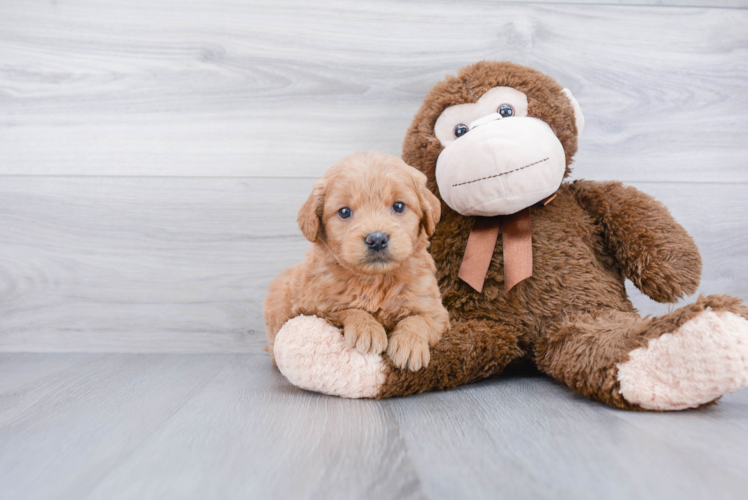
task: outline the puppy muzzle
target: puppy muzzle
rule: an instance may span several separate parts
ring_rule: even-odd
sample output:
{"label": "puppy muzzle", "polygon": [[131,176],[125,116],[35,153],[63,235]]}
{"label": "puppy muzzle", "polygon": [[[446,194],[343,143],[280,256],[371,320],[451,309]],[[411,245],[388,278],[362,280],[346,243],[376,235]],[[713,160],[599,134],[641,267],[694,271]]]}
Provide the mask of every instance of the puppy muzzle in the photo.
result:
{"label": "puppy muzzle", "polygon": [[497,112],[470,123],[469,132],[448,145],[438,157],[436,168],[436,179],[441,196],[450,207],[462,215],[489,216],[513,214],[542,200],[557,191],[564,177],[566,162],[563,146],[549,126],[541,120],[529,117],[516,117],[502,118]]}

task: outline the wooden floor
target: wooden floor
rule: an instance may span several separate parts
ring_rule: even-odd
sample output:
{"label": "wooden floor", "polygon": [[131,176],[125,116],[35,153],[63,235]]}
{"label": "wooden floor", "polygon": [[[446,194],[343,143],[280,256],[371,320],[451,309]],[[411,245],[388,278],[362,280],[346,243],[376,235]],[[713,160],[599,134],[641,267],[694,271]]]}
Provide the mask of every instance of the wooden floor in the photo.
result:
{"label": "wooden floor", "polygon": [[[445,75],[480,59],[512,60],[548,73],[575,93],[587,121],[571,179],[621,180],[659,198],[694,237],[705,261],[700,293],[748,294],[748,0],[558,0],[529,2],[356,0],[59,0],[48,2],[1,0],[0,5],[0,354],[0,499],[110,498],[554,498],[748,498],[748,390],[725,397],[721,406],[669,415],[624,413],[593,403],[540,376],[510,375],[453,391],[379,402],[342,400],[296,390],[273,369],[265,352],[261,304],[268,282],[284,267],[298,262],[307,246],[294,218],[316,178],[341,157],[364,148],[399,154],[405,131],[428,90]],[[654,303],[629,286],[635,304],[642,313],[659,314],[674,306]]]}
{"label": "wooden floor", "polygon": [[100,498],[105,499],[308,498],[331,499],[408,498],[567,499],[744,499],[748,486],[748,391],[726,396],[720,405],[700,411],[665,414],[623,412],[586,400],[544,377],[516,374],[445,392],[381,401],[342,399],[306,392],[289,385],[262,354],[0,354],[0,499]]}

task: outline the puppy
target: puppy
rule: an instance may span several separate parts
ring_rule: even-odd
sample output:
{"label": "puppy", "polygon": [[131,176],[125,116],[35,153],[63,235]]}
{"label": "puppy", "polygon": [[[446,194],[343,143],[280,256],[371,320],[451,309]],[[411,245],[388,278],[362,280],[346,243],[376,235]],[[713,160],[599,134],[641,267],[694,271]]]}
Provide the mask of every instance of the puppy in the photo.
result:
{"label": "puppy", "polygon": [[442,305],[435,274],[435,264],[427,249],[441,212],[439,199],[427,189],[425,175],[393,156],[375,152],[362,152],[353,154],[334,165],[314,186],[312,193],[299,211],[298,224],[305,237],[313,244],[300,264],[283,272],[270,286],[263,306],[268,334],[268,349],[272,356],[275,336],[288,320],[299,315],[317,315],[342,328],[347,344],[363,352],[380,353],[386,351],[394,366],[415,371],[429,364],[429,347],[437,343],[449,326],[448,313]]}

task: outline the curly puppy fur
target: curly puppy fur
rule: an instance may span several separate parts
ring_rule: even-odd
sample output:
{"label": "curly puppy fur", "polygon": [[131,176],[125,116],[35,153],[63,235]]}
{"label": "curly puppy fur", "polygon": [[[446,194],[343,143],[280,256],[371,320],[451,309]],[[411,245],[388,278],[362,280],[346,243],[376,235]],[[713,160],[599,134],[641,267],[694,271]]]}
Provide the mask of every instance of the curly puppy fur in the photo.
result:
{"label": "curly puppy fur", "polygon": [[[365,352],[386,352],[395,367],[416,371],[429,364],[429,347],[437,343],[449,326],[448,313],[442,305],[435,275],[435,263],[428,252],[429,240],[440,217],[440,201],[426,188],[426,176],[394,156],[373,152],[353,154],[337,163],[314,185],[313,192],[299,211],[298,222],[303,234],[313,244],[300,264],[283,272],[270,286],[264,305],[268,337],[268,349],[272,356],[275,336],[288,320],[299,315],[316,315],[343,329],[348,345]],[[388,238],[386,248],[375,252],[364,242],[368,234],[383,232]],[[395,202],[405,203],[405,209],[401,214],[392,210]],[[351,210],[350,217],[343,219],[338,213],[344,206]]]}
{"label": "curly puppy fur", "polygon": [[[437,266],[437,277],[451,321],[450,329],[432,351],[430,365],[417,373],[404,372],[390,363],[380,398],[454,387],[500,373],[510,364],[531,361],[541,370],[591,398],[625,409],[641,409],[621,397],[616,366],[629,358],[628,353],[664,333],[671,331],[706,308],[748,316],[738,300],[725,297],[708,297],[660,318],[640,318],[628,298],[624,286],[626,277],[653,299],[669,303],[698,289],[702,262],[693,240],[658,200],[617,182],[578,182],[562,184],[554,201],[546,207],[532,207],[534,275],[516,286],[508,295],[504,291],[503,247],[498,239],[482,294],[477,292],[457,277],[474,218],[460,215],[442,203],[442,219],[432,239],[431,252]],[[449,106],[475,102],[489,89],[499,86],[512,87],[528,95],[528,115],[545,121],[561,141],[567,160],[566,177],[577,147],[577,134],[572,103],[553,79],[533,69],[509,63],[485,61],[463,68],[457,76],[449,76],[430,91],[407,133],[403,148],[403,159],[426,175],[431,192],[440,195],[435,179],[436,160],[443,148],[433,131],[438,116]]]}

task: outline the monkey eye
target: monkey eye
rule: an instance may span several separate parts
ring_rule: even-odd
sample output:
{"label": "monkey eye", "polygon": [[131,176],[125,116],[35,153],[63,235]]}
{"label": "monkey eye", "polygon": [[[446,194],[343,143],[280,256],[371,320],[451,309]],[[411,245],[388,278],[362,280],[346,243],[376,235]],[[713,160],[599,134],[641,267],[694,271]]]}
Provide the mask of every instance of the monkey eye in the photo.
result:
{"label": "monkey eye", "polygon": [[404,203],[400,202],[395,202],[393,205],[393,210],[397,213],[402,213],[404,212],[406,207]]}
{"label": "monkey eye", "polygon": [[348,207],[344,207],[338,210],[338,214],[341,219],[346,219],[350,217],[352,213],[350,209]]}
{"label": "monkey eye", "polygon": [[505,103],[503,104],[502,104],[498,107],[497,112],[504,118],[514,116],[515,111],[514,108],[509,104]]}
{"label": "monkey eye", "polygon": [[454,134],[456,138],[458,138],[462,136],[468,132],[469,130],[468,126],[464,124],[458,124],[454,129]]}

